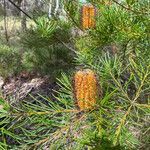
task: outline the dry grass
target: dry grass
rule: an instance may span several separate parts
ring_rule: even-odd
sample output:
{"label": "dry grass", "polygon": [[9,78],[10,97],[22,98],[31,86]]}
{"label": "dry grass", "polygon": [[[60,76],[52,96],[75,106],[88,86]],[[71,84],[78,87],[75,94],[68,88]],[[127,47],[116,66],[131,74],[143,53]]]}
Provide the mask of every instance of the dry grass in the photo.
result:
{"label": "dry grass", "polygon": [[[7,23],[7,25],[6,23],[8,37],[11,42],[12,43],[16,43],[15,41],[19,38],[18,35],[18,33],[22,30],[21,27],[21,19],[17,17],[7,17],[6,19]],[[0,38],[3,42],[5,39],[5,31],[4,22],[4,18],[2,17],[0,17]],[[27,28],[31,27],[29,26],[33,26],[35,25],[34,21],[30,20],[27,20]]]}
{"label": "dry grass", "polygon": [[[13,29],[20,29],[21,27],[21,19],[17,17],[7,17],[6,20],[7,18],[7,23],[8,31],[12,30]],[[27,21],[27,27],[31,27],[29,26],[34,25],[34,21],[28,20]],[[1,16],[0,23],[0,28],[4,28],[4,20]]]}
{"label": "dry grass", "polygon": [[[9,37],[13,37],[17,35],[15,34],[19,31],[21,31],[21,19],[17,17],[8,17],[6,18],[7,24],[6,24],[8,35]],[[4,25],[4,20],[1,16],[0,21],[0,32],[1,38],[4,34],[5,31],[4,28],[5,30]],[[27,20],[27,28],[31,27],[29,26],[34,26],[35,23],[33,22],[35,21]]]}

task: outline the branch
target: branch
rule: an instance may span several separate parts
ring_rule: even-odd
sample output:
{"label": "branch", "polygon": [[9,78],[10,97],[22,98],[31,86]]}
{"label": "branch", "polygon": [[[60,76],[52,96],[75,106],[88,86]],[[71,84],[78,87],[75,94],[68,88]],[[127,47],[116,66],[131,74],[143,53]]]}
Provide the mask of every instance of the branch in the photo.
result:
{"label": "branch", "polygon": [[136,11],[122,4],[115,0],[112,0],[113,2],[119,5],[123,8],[127,10],[131,11],[137,14],[144,14],[148,15],[149,13],[138,11]]}
{"label": "branch", "polygon": [[32,20],[33,20],[33,18],[23,10],[12,1],[11,0],[7,0],[13,5],[20,11],[25,15]]}
{"label": "branch", "polygon": [[150,109],[150,105],[148,104],[140,104],[136,103],[134,104],[138,107],[141,107]]}
{"label": "branch", "polygon": [[76,27],[82,31],[84,31],[75,20],[70,14],[70,13],[66,11],[66,12],[68,16],[68,18],[69,16],[72,22],[73,22]]}
{"label": "branch", "polygon": [[59,41],[61,43],[67,48],[73,52],[76,53],[76,50],[68,45],[68,44],[65,43],[56,36],[55,35],[55,39]]}
{"label": "branch", "polygon": [[118,139],[121,133],[121,130],[125,123],[127,118],[130,113],[132,106],[132,104],[128,109],[126,113],[124,115],[120,121],[120,124],[119,124],[115,133],[116,137],[115,135],[114,145],[116,145],[118,141]]}

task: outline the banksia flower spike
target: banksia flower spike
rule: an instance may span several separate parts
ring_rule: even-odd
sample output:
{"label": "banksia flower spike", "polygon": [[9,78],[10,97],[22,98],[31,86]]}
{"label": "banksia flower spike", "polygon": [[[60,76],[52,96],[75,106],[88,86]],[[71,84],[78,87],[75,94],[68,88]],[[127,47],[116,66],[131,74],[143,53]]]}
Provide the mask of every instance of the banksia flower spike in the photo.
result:
{"label": "banksia flower spike", "polygon": [[96,23],[95,24],[96,10],[94,6],[90,4],[85,4],[87,5],[83,5],[81,9],[81,18],[82,28],[85,29],[94,28]]}
{"label": "banksia flower spike", "polygon": [[94,108],[94,107],[96,104],[96,102],[99,97],[98,94],[99,96],[99,90],[100,92],[98,85],[98,81],[95,74],[92,70],[88,69],[84,69],[84,70],[77,71],[74,76],[74,94],[76,101],[76,103],[80,110],[90,109]]}

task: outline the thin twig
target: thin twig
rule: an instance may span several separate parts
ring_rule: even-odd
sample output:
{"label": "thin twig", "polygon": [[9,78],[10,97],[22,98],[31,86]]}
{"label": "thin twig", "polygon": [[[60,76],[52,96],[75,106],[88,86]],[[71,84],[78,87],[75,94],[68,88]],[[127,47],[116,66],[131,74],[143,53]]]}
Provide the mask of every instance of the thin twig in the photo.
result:
{"label": "thin twig", "polygon": [[118,86],[126,98],[131,102],[131,100],[128,95],[123,89],[123,88],[120,83],[116,80],[111,71],[110,70],[110,74],[114,81]]}
{"label": "thin twig", "polygon": [[135,106],[139,107],[150,108],[150,105],[148,104],[141,104],[135,103]]}
{"label": "thin twig", "polygon": [[35,111],[24,113],[25,112],[21,113],[14,113],[12,114],[16,116],[21,115],[25,115],[29,116],[34,115],[46,115],[51,114],[64,113],[78,113],[82,111],[76,109],[72,109],[68,110],[70,109],[66,110],[64,108],[64,110],[50,111],[44,111],[42,112],[38,111],[40,112]]}
{"label": "thin twig", "polygon": [[57,40],[61,43],[67,48],[73,52],[76,53],[76,50],[69,46],[61,40],[56,36],[55,35],[56,40]]}
{"label": "thin twig", "polygon": [[114,144],[116,145],[120,134],[121,132],[122,126],[125,124],[128,114],[129,116],[130,110],[131,112],[132,104],[128,109],[127,111],[122,118],[119,125],[118,125],[117,129],[115,133],[116,137],[115,136]]}
{"label": "thin twig", "polygon": [[112,0],[113,2],[119,5],[123,8],[127,10],[131,11],[137,14],[144,14],[148,15],[150,13],[145,12],[137,11],[130,8],[122,4],[115,0]]}
{"label": "thin twig", "polygon": [[[149,72],[148,72],[149,69],[146,71],[146,74],[144,75],[143,80],[141,81],[141,84],[137,91],[135,97],[132,103],[134,103],[138,98],[141,92],[142,88],[144,86],[144,83],[149,74]],[[149,67],[148,67],[149,68]]]}
{"label": "thin twig", "polygon": [[13,5],[20,11],[24,14],[29,18],[32,20],[33,20],[33,18],[23,10],[12,1],[11,0],[7,0]]}

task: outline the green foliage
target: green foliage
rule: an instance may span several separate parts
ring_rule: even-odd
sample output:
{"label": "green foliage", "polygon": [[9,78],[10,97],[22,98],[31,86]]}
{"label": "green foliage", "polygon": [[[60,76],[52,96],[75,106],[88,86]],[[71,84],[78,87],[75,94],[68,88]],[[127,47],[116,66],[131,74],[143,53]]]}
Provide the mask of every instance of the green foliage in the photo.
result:
{"label": "green foliage", "polygon": [[67,16],[70,22],[76,27],[80,29],[81,29],[81,24],[80,26],[81,21],[80,14],[81,16],[80,11],[80,5],[78,1],[79,0],[73,0],[75,1],[69,0],[63,0],[64,8],[67,14]]}
{"label": "green foliage", "polygon": [[[120,55],[111,56],[110,54],[105,54],[94,60],[87,61],[85,65],[88,67],[92,68],[96,71],[99,76],[100,80],[100,84],[102,85],[104,93],[104,98],[100,102],[101,109],[102,118],[97,118],[98,114],[95,114],[97,120],[101,120],[105,122],[105,127],[102,123],[103,130],[100,130],[101,133],[104,129],[107,134],[107,140],[111,140],[114,146],[120,145],[127,149],[135,149],[141,147],[144,149],[148,146],[148,139],[149,139],[147,131],[149,131],[148,123],[149,119],[150,107],[149,102],[149,98],[148,94],[150,90],[150,72],[149,59],[145,61],[145,55],[148,51],[148,49],[143,52],[138,51],[133,55],[130,54],[128,59],[126,59],[127,64],[124,64],[124,61],[122,61],[122,56]],[[144,138],[142,134],[143,130],[147,133],[144,142],[140,139]],[[78,59],[81,61],[84,56],[79,55]],[[96,127],[100,126],[101,121],[97,123]],[[96,145],[100,142],[95,141]]]}
{"label": "green foliage", "polygon": [[[93,57],[95,61],[95,56],[101,55],[101,54],[106,52],[107,51],[110,53],[119,53],[122,55],[123,59],[125,59],[129,57],[129,51],[134,53],[136,50],[145,51],[149,52],[145,49],[149,49],[148,45],[149,45],[150,41],[149,39],[150,27],[149,29],[150,22],[148,13],[144,14],[136,13],[125,8],[119,5],[116,5],[116,3],[111,3],[113,4],[109,6],[99,3],[98,1],[94,1],[96,2],[93,2],[97,8],[96,24],[96,28],[88,31],[88,34],[84,37],[78,39],[78,41],[76,38],[76,44],[80,43],[80,41],[82,41],[82,45],[84,45],[84,49],[89,52],[87,52],[86,57],[90,59]],[[148,6],[147,1],[142,2],[142,1],[138,2],[135,2],[134,5],[130,9],[139,8],[138,12],[139,11],[144,7],[145,10],[149,10],[147,8]],[[78,46],[78,47],[81,52],[82,48]],[[123,2],[121,4],[126,6]]]}
{"label": "green foliage", "polygon": [[[149,127],[148,116],[150,112],[148,101],[143,101],[143,94],[149,91],[149,80],[150,70],[148,65],[143,74],[139,74],[140,81],[136,80],[137,75],[135,71],[122,85],[121,79],[121,75],[125,73],[125,69],[121,68],[120,72],[115,72],[116,67],[115,58],[110,62],[109,57],[104,57],[106,58],[99,61],[99,66],[103,66],[103,68],[110,68],[102,70],[97,67],[97,71],[103,80],[100,84],[108,83],[107,91],[104,89],[103,97],[98,101],[96,110],[92,110],[86,113],[76,109],[74,102],[71,78],[64,74],[62,74],[62,78],[57,81],[61,89],[56,92],[56,100],[54,101],[40,95],[41,100],[37,100],[33,96],[33,100],[21,102],[19,107],[9,105],[6,117],[2,118],[8,120],[7,125],[2,125],[1,130],[0,130],[4,137],[9,137],[5,138],[1,141],[3,144],[5,139],[5,144],[8,148],[25,149],[33,148],[38,149],[43,149],[47,147],[51,149],[84,149],[88,148],[91,149],[98,149],[103,150],[108,149],[117,150],[143,148],[147,147]],[[137,88],[131,97],[130,87],[131,89],[134,83]],[[105,77],[106,73],[110,75],[108,81]],[[9,138],[13,141],[16,143],[15,145],[10,142]],[[144,94],[145,100],[149,97]],[[142,136],[144,132],[145,137]],[[130,65],[132,66],[132,60]],[[1,116],[3,116],[2,112]],[[145,140],[141,139],[145,138]]]}
{"label": "green foliage", "polygon": [[[58,100],[53,101],[48,98],[44,98],[40,94],[41,100],[36,100],[33,96],[33,100],[29,102],[30,101],[23,101],[20,105],[20,107],[16,107],[13,105],[8,104],[6,105],[4,100],[0,99],[0,107],[2,104],[2,109],[0,109],[0,117],[1,121],[0,126],[0,133],[2,136],[2,138],[0,138],[0,147],[4,149],[26,149],[30,148],[43,149],[45,146],[52,147],[58,142],[57,140],[58,138],[60,143],[55,147],[61,147],[65,144],[64,139],[66,142],[67,136],[66,129],[69,128],[70,120],[74,118],[71,118],[76,114],[77,110],[73,108],[73,106],[72,99],[64,99],[60,97],[59,98]],[[69,81],[67,77],[63,76],[63,80],[61,81],[65,80],[69,85]],[[66,134],[63,139],[62,140],[62,135],[63,135]]]}
{"label": "green foliage", "polygon": [[[120,3],[121,5],[114,3],[109,6],[104,5],[98,1],[92,1],[97,7],[97,12],[98,10],[96,21],[96,28],[88,31],[87,30],[88,34],[87,34],[81,38],[76,39],[76,45],[78,49],[76,61],[83,66],[94,69],[97,73],[100,79],[100,82],[103,88],[104,96],[100,103],[100,106],[107,107],[106,111],[110,113],[110,117],[107,118],[107,114],[108,113],[104,114],[105,118],[109,124],[104,128],[107,136],[107,140],[113,143],[114,147],[118,145],[122,146],[126,149],[146,149],[149,144],[149,138],[148,134],[149,130],[148,125],[150,109],[149,100],[149,93],[150,89],[149,85],[150,75],[150,68],[149,64],[150,58],[149,59],[150,51],[149,46],[150,42],[149,33],[150,33],[149,26],[149,14],[142,10],[147,10],[147,1],[143,1],[131,3],[128,0],[128,5],[132,6],[129,10],[125,3]],[[95,140],[96,146],[99,142]],[[146,133],[144,137],[142,133]],[[94,132],[90,131],[92,133],[96,133]],[[142,137],[144,140],[143,142]]]}
{"label": "green foliage", "polygon": [[[84,67],[92,69],[97,73],[97,77],[102,88],[103,96],[97,102],[96,109],[86,112],[78,110],[75,106],[71,75],[62,74],[62,78],[58,80],[59,90],[54,92],[55,101],[39,95],[40,101],[31,96],[33,100],[25,100],[20,102],[18,106],[7,104],[4,100],[0,99],[0,121],[1,119],[0,128],[0,149],[7,149],[61,149],[65,150],[72,149],[79,150],[83,149],[96,150],[132,150],[137,149],[141,150],[149,148],[150,138],[149,134],[150,130],[150,99],[149,95],[150,91],[150,57],[149,59],[150,51],[149,46],[150,42],[149,37],[149,17],[147,13],[147,1],[128,1],[117,4],[114,0],[112,6],[105,5],[98,0],[92,1],[100,12],[96,19],[96,28],[88,31],[80,37],[77,37],[74,41],[77,49],[76,62]],[[23,57],[23,62],[30,68],[44,72],[48,72],[50,67],[56,69],[60,59],[68,63],[68,59],[74,58],[67,55],[70,54],[70,46],[68,49],[68,42],[71,46],[70,35],[70,25],[60,21],[59,23],[54,20],[49,21],[47,18],[39,18],[35,27],[29,29],[22,41],[29,51],[26,51]],[[70,1],[66,2],[70,2],[68,8],[72,9],[71,15],[71,20],[76,20],[75,10],[78,6]],[[61,61],[60,66],[63,65]]]}
{"label": "green foliage", "polygon": [[26,67],[31,67],[28,69],[37,71],[43,74],[47,74],[51,73],[51,74],[60,72],[62,70],[68,69],[68,67],[72,66],[72,62],[73,54],[70,50],[68,45],[68,47],[64,46],[66,45],[71,41],[69,41],[71,37],[70,29],[71,27],[69,23],[66,23],[62,21],[50,20],[45,17],[41,17],[36,20],[36,25],[27,30],[22,38],[22,42],[24,47],[27,49],[25,53],[23,61]]}
{"label": "green foliage", "polygon": [[11,47],[10,47],[6,45],[0,45],[0,75],[5,78],[7,78],[9,76],[16,74],[22,70],[21,59],[21,55],[18,49]]}

